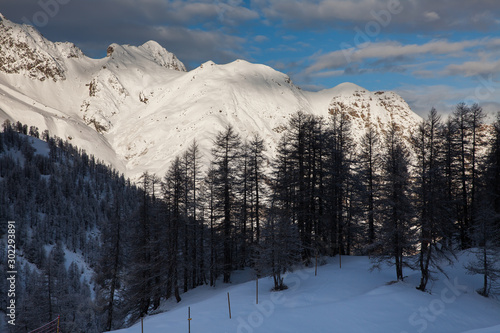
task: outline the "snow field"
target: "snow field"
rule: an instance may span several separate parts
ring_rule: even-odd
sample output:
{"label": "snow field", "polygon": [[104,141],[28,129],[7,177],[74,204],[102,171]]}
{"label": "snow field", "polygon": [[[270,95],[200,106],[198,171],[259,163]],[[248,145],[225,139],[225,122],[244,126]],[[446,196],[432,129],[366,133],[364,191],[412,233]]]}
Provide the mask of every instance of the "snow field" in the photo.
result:
{"label": "snow field", "polygon": [[[290,289],[279,292],[272,292],[272,278],[259,279],[259,305],[255,304],[255,280],[229,285],[220,284],[215,288],[203,286],[180,296],[184,299],[178,304],[170,300],[164,304],[162,310],[166,312],[146,317],[144,323],[144,333],[188,332],[188,307],[191,308],[191,332],[217,333],[226,332],[244,333],[265,332],[327,332],[408,333],[415,332],[456,333],[460,332],[477,333],[500,332],[500,301],[481,297],[473,291],[481,285],[481,277],[466,275],[463,266],[460,262],[446,269],[449,279],[440,274],[438,280],[430,283],[431,290],[426,293],[416,290],[420,272],[407,270],[406,282],[394,282],[394,268],[386,267],[379,271],[369,272],[370,260],[366,257],[342,257],[342,266],[340,270],[337,258],[328,259],[326,265],[318,267],[318,275],[314,276],[314,268],[305,268],[286,275],[285,280]],[[233,281],[251,279],[252,274],[248,271],[235,273]],[[122,333],[133,333],[142,332],[140,323],[127,329],[116,331]],[[230,295],[232,319],[229,319],[227,296],[228,291]],[[463,259],[469,259],[466,254]]]}

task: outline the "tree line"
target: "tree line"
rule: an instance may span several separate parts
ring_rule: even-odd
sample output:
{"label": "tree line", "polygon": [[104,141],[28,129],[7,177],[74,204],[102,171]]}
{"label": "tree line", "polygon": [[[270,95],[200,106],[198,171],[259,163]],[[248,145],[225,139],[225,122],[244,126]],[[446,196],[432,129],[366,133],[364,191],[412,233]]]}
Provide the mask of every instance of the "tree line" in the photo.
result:
{"label": "tree line", "polygon": [[[274,153],[266,152],[264,140],[257,134],[243,140],[230,125],[215,136],[210,156],[202,156],[196,142],[174,159],[165,175],[143,174],[136,188],[110,170],[103,183],[119,178],[120,190],[95,188],[100,214],[93,218],[95,228],[79,229],[80,238],[88,238],[97,229],[99,250],[83,249],[80,241],[75,249],[89,254],[89,262],[95,273],[91,285],[96,290],[92,302],[96,326],[101,331],[123,327],[158,309],[163,300],[174,298],[180,302],[183,293],[204,284],[230,283],[234,270],[252,266],[258,276],[273,276],[275,290],[286,289],[284,274],[298,264],[309,265],[316,256],[367,255],[373,257],[373,268],[385,262],[394,265],[396,280],[404,280],[404,267],[420,270],[421,278],[417,289],[425,291],[429,280],[442,263],[452,262],[457,251],[472,248],[478,258],[467,267],[471,273],[484,275],[484,283],[479,292],[486,297],[493,292],[500,270],[500,118],[492,125],[484,125],[484,113],[480,106],[460,103],[445,121],[434,108],[409,137],[403,137],[400,126],[392,124],[381,134],[369,123],[363,137],[355,143],[349,119],[340,111],[323,118],[299,111],[291,116]],[[69,248],[70,241],[64,238],[60,241]],[[43,241],[55,243],[50,237]],[[60,183],[59,192],[66,188]],[[73,205],[82,198],[74,198]]]}

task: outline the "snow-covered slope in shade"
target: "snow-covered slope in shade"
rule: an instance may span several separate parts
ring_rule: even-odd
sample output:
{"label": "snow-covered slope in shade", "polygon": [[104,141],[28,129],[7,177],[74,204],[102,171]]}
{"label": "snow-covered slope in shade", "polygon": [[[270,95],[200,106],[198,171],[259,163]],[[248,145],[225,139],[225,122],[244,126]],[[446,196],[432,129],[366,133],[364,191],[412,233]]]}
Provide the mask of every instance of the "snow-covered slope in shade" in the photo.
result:
{"label": "snow-covered slope in shade", "polygon": [[217,132],[230,123],[244,140],[258,133],[266,140],[269,155],[273,152],[281,133],[291,114],[300,111],[324,116],[341,111],[352,117],[355,137],[360,137],[370,120],[382,134],[391,120],[399,123],[407,137],[420,120],[400,97],[393,93],[373,93],[353,84],[347,83],[319,92],[306,92],[294,85],[288,76],[269,67],[239,60],[221,66],[209,61],[188,73],[179,59],[152,40],[139,47],[113,44],[108,47],[106,58],[90,59],[71,43],[52,43],[41,36],[34,28],[13,23],[4,18],[0,22],[0,55],[5,65],[0,70],[0,120],[9,119],[33,125],[66,139],[109,163],[128,176],[136,178],[145,170],[163,175],[173,158],[182,153],[195,138],[208,162],[210,155],[210,148]]}
{"label": "snow-covered slope in shade", "polygon": [[[449,279],[439,272],[438,279],[429,283],[429,292],[416,291],[420,276],[418,271],[405,270],[406,282],[394,282],[394,267],[383,266],[381,270],[369,271],[370,261],[368,257],[342,257],[342,268],[339,268],[338,258],[327,259],[327,265],[319,266],[317,277],[313,268],[302,269],[286,275],[284,280],[290,289],[272,293],[273,278],[263,278],[259,280],[259,305],[256,304],[256,280],[230,285],[221,284],[216,288],[203,286],[182,295],[182,301],[177,304],[172,300],[163,305],[163,313],[144,318],[144,332],[155,333],[188,331],[188,306],[191,312],[191,332],[218,333],[223,332],[254,333],[263,332],[282,333],[298,332],[385,333],[389,332],[400,333],[420,332],[437,333],[483,333],[498,332],[500,304],[498,300],[484,298],[473,291],[481,286],[481,276],[468,276],[463,267],[473,256],[464,252],[456,266],[444,268]],[[141,327],[140,323],[126,329],[115,331],[121,333],[140,333]],[[232,318],[229,319],[227,294],[229,292]],[[247,271],[234,274],[237,280],[239,274],[251,278],[251,273]]]}

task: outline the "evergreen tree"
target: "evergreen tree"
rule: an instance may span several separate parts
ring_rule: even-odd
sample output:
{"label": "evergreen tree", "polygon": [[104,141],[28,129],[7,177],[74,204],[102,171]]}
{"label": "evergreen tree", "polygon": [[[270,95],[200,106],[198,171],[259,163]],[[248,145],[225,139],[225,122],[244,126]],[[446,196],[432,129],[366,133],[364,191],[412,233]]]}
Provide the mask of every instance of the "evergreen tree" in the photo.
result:
{"label": "evergreen tree", "polygon": [[[459,164],[458,151],[459,153],[457,138],[457,130],[455,121],[449,117],[442,128],[444,162],[445,186],[446,195],[445,200],[449,205],[449,215],[451,216],[454,223],[458,223],[460,221],[459,210],[460,212],[459,205],[460,181],[457,176],[459,172]],[[453,228],[453,230],[442,240],[449,247],[454,247],[456,232],[458,230],[459,224]]]}
{"label": "evergreen tree", "polygon": [[124,255],[124,227],[122,226],[124,222],[120,207],[120,198],[116,197],[114,204],[114,217],[107,223],[102,226],[102,241],[101,257],[98,263],[94,279],[98,287],[97,296],[97,300],[102,318],[102,326],[104,331],[110,331],[118,326],[113,326],[117,316],[116,306],[119,302],[118,298],[118,294],[123,283]]}
{"label": "evergreen tree", "polygon": [[298,230],[301,242],[303,259],[308,261],[321,242],[319,230],[325,229],[322,215],[326,214],[325,203],[325,185],[326,180],[324,168],[326,157],[326,150],[324,146],[327,140],[325,132],[323,119],[297,111],[290,119],[287,129],[284,133],[277,149],[276,170],[287,169],[287,187],[273,189],[273,191],[287,191],[280,195],[291,208],[291,217]]}
{"label": "evergreen tree", "polygon": [[475,222],[472,235],[472,239],[476,245],[474,251],[476,255],[476,260],[467,266],[469,274],[479,274],[483,275],[483,286],[478,292],[487,298],[490,294],[500,292],[500,203],[500,113],[492,127],[491,139],[486,160],[485,171],[480,179],[482,183],[480,187],[483,190],[479,192],[478,208],[475,211]]}
{"label": "evergreen tree", "polygon": [[223,249],[223,283],[229,283],[232,269],[233,269],[234,235],[234,222],[237,205],[236,206],[237,195],[236,191],[237,187],[237,172],[238,160],[241,154],[241,142],[239,136],[231,126],[227,126],[225,130],[218,133],[216,137],[212,151],[213,158],[212,162],[215,172],[215,183],[216,197],[221,203],[222,215]]}
{"label": "evergreen tree", "polygon": [[415,195],[417,219],[417,226],[419,234],[419,252],[418,263],[421,273],[420,285],[416,288],[425,292],[427,282],[431,278],[432,267],[440,269],[442,262],[452,263],[451,258],[452,249],[448,247],[446,242],[442,241],[453,231],[452,217],[449,210],[450,202],[447,201],[444,144],[441,127],[441,121],[434,107],[430,112],[428,118],[421,123],[416,134],[413,138],[413,144],[417,160],[417,166],[414,173],[416,178]]}
{"label": "evergreen tree", "polygon": [[219,275],[219,262],[218,258],[220,257],[219,250],[220,239],[219,234],[219,228],[216,222],[220,218],[219,211],[220,204],[217,199],[216,174],[214,169],[211,166],[208,171],[204,182],[205,186],[205,200],[207,207],[207,212],[209,224],[209,258],[208,262],[209,268],[209,282],[210,286],[215,286],[215,283]]}
{"label": "evergreen tree", "polygon": [[257,134],[255,134],[248,144],[249,148],[249,160],[248,167],[250,195],[250,213],[251,225],[250,240],[251,244],[255,244],[258,245],[260,241],[261,217],[264,213],[264,209],[267,192],[266,183],[265,164],[267,160],[264,154],[265,152],[264,140]]}
{"label": "evergreen tree", "polygon": [[469,107],[464,103],[459,103],[456,108],[453,114],[453,120],[456,130],[456,139],[458,146],[458,152],[457,156],[459,161],[457,178],[459,179],[459,197],[457,201],[458,205],[458,220],[460,231],[460,239],[462,250],[472,246],[470,235],[476,209],[477,201],[476,195],[478,178],[479,178],[478,167],[480,163],[480,156],[479,152],[482,144],[481,139],[480,130],[483,124],[484,114],[481,107],[476,104]]}
{"label": "evergreen tree", "polygon": [[363,203],[365,210],[366,219],[368,223],[367,237],[370,252],[374,252],[373,245],[376,241],[377,233],[377,228],[376,223],[378,212],[378,206],[380,182],[381,156],[379,152],[380,148],[380,139],[372,124],[370,124],[365,134],[361,139],[359,161],[359,175],[361,184],[363,188],[361,196],[365,199]]}
{"label": "evergreen tree", "polygon": [[255,266],[259,276],[273,276],[275,290],[280,290],[287,289],[282,275],[292,269],[293,265],[297,264],[301,258],[301,242],[297,225],[293,218],[294,214],[294,204],[292,200],[294,188],[290,181],[290,172],[293,167],[291,163],[291,155],[287,148],[286,140],[281,140],[278,151],[279,153],[274,168],[272,184],[273,191],[272,198],[272,202],[262,235],[262,239],[257,247],[257,252]]}
{"label": "evergreen tree", "polygon": [[184,166],[186,170],[186,199],[187,215],[189,220],[190,228],[189,234],[190,240],[190,251],[191,255],[189,268],[191,269],[191,288],[194,288],[198,285],[203,284],[204,280],[204,262],[203,258],[204,254],[204,242],[203,238],[204,232],[204,226],[199,212],[201,204],[199,199],[202,174],[201,173],[201,153],[196,141],[193,142],[184,155]]}
{"label": "evergreen tree", "polygon": [[328,148],[329,146],[327,166],[328,184],[327,194],[328,210],[328,216],[330,216],[330,230],[331,254],[350,254],[352,243],[354,229],[352,225],[352,208],[354,189],[354,183],[355,179],[352,173],[352,156],[356,148],[351,135],[351,126],[348,118],[341,112],[332,114],[329,132]]}
{"label": "evergreen tree", "polygon": [[[491,197],[491,204],[493,208],[495,216],[500,216],[500,113],[498,113],[496,121],[493,125],[489,152],[488,155],[486,167],[486,178],[487,188],[488,192]],[[498,227],[497,229],[500,230],[500,218],[497,218],[496,222]]]}
{"label": "evergreen tree", "polygon": [[152,215],[153,211],[152,198],[154,194],[153,185],[157,181],[148,173],[146,172],[141,175],[142,186],[140,194],[141,195],[139,212],[133,217],[136,221],[130,230],[129,241],[131,248],[129,253],[132,264],[128,266],[126,291],[130,314],[129,320],[134,321],[141,317],[145,316],[149,311],[154,292],[152,283],[154,279],[153,272],[153,254],[151,248],[154,228]]}
{"label": "evergreen tree", "polygon": [[65,305],[65,299],[68,293],[67,276],[67,272],[65,266],[65,255],[62,243],[58,241],[49,254],[44,270],[45,281],[48,293],[47,295],[48,299],[48,313],[46,318],[47,322],[53,320],[57,315],[62,313]]}
{"label": "evergreen tree", "polygon": [[172,291],[178,303],[181,299],[179,289],[179,251],[180,253],[179,242],[180,230],[186,219],[184,206],[185,204],[185,175],[180,158],[176,157],[165,177],[164,182],[164,195],[168,211],[166,224],[167,223],[168,265],[166,299],[171,298]]}
{"label": "evergreen tree", "polygon": [[250,180],[250,150],[247,142],[241,145],[241,153],[239,161],[240,165],[238,172],[239,186],[238,192],[240,193],[240,201],[239,199],[240,208],[237,213],[238,217],[238,221],[236,230],[237,242],[235,247],[236,251],[235,259],[237,268],[240,269],[244,268],[247,264],[249,239],[250,234],[248,226],[250,218],[252,188],[252,184]]}
{"label": "evergreen tree", "polygon": [[395,266],[397,281],[404,280],[403,267],[412,267],[408,257],[415,252],[415,240],[414,229],[412,224],[414,216],[412,208],[412,203],[410,199],[411,190],[410,186],[409,163],[409,154],[407,148],[399,138],[400,135],[394,122],[391,126],[386,138],[385,149],[383,156],[383,176],[382,199],[383,219],[379,242],[376,246],[381,249],[381,253],[373,256],[376,260],[375,268],[383,261],[385,261]]}

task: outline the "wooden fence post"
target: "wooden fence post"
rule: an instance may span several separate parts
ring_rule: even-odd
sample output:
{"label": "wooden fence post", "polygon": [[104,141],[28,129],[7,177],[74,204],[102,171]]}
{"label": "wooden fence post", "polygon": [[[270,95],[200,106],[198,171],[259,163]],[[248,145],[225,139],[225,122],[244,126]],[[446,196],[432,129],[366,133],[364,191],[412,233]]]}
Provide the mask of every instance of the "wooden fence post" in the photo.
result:
{"label": "wooden fence post", "polygon": [[190,315],[190,307],[188,307],[188,332],[190,333],[190,323],[192,319]]}
{"label": "wooden fence post", "polygon": [[316,250],[315,257],[315,276],[317,276],[317,272],[318,260],[318,254]]}

